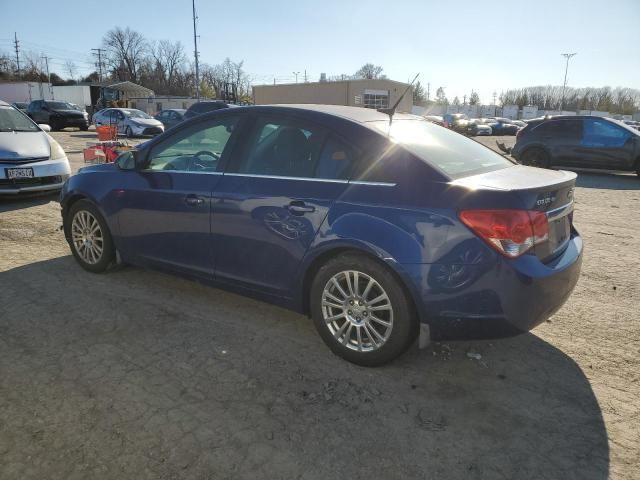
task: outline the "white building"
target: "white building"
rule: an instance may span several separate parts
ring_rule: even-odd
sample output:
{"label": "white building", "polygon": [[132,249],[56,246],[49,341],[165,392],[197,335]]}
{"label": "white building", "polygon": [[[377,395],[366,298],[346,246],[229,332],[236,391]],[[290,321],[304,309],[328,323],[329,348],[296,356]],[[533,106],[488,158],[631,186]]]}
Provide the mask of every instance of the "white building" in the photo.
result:
{"label": "white building", "polygon": [[51,100],[54,98],[52,94],[52,85],[48,83],[32,82],[5,82],[0,84],[0,100],[10,103],[17,102],[24,102],[28,103],[34,100]]}

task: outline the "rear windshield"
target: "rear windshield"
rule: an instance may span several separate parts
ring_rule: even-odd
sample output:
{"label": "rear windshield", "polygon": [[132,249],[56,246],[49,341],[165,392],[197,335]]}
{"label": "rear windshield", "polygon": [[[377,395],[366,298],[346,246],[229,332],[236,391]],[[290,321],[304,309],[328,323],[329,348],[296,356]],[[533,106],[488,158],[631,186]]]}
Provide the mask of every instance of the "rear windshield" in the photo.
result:
{"label": "rear windshield", "polygon": [[390,127],[387,121],[378,121],[369,123],[382,132],[389,135],[392,140],[404,146],[414,154],[452,178],[458,178],[514,166],[510,161],[477,142],[457,133],[424,120],[395,120]]}
{"label": "rear windshield", "polygon": [[31,120],[22,113],[11,107],[0,106],[0,132],[8,132],[12,131],[21,132],[36,132],[40,130]]}

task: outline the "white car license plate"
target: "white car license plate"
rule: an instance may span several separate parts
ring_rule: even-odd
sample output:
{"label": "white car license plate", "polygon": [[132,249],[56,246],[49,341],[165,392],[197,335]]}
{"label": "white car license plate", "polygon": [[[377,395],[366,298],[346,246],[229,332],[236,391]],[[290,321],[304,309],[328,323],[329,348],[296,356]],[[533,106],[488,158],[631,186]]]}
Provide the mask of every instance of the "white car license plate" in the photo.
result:
{"label": "white car license plate", "polygon": [[28,167],[26,168],[10,168],[6,169],[6,175],[8,179],[31,178],[35,177],[34,176],[33,168]]}

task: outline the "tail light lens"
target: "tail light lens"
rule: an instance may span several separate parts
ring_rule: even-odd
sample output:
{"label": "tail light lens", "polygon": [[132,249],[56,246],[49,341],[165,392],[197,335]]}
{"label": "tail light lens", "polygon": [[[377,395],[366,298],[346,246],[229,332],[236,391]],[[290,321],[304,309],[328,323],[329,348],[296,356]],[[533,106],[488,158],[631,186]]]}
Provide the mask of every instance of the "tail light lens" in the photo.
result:
{"label": "tail light lens", "polygon": [[522,210],[500,209],[490,210],[468,210],[460,212],[459,216],[462,222],[500,253],[509,258],[515,258],[525,253],[535,245],[545,242],[549,237],[549,228],[547,216],[544,212]]}

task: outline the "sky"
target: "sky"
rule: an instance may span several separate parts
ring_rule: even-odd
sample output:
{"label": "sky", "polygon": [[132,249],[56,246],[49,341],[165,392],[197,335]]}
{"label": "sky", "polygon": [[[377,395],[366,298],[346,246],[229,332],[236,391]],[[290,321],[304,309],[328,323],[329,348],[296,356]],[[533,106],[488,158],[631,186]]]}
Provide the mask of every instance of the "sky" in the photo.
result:
{"label": "sky", "polygon": [[[241,1],[196,0],[201,63],[217,64],[229,57],[235,61],[244,60],[245,69],[255,84],[295,82],[294,72],[299,72],[298,81],[303,81],[305,69],[309,81],[317,81],[323,72],[329,76],[354,73],[367,61],[382,66],[386,75],[393,80],[406,81],[419,72],[422,86],[429,84],[432,99],[438,87],[443,87],[450,100],[477,91],[483,103],[491,103],[493,94],[511,88],[549,84],[562,85],[566,61],[560,54],[578,52],[570,61],[567,85],[577,87],[622,86],[640,88],[640,0],[508,0],[443,1],[417,0],[245,0]],[[67,77],[63,64],[73,59],[82,75],[93,70],[90,49],[101,47],[103,34],[115,26],[134,28],[149,39],[181,41],[191,59],[193,54],[193,30],[191,0],[110,0],[106,2],[30,0],[0,0],[0,52],[13,53],[13,36],[16,31],[22,51],[30,50],[51,57],[50,69]]]}

